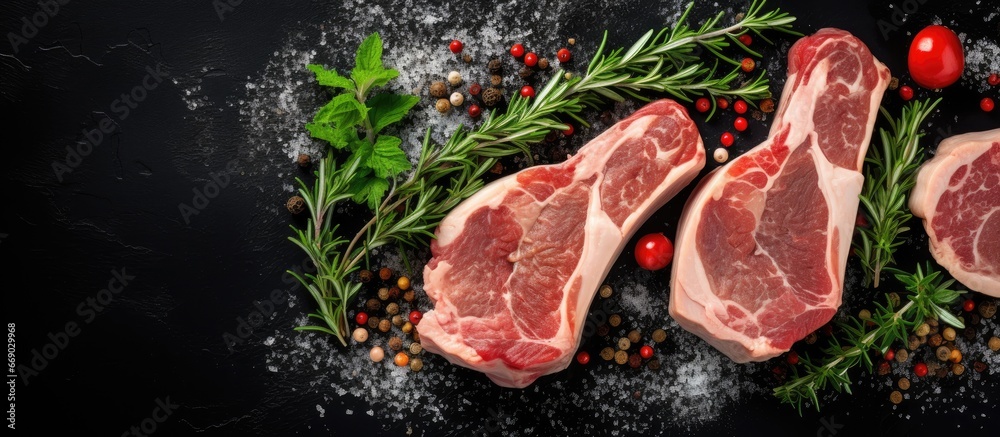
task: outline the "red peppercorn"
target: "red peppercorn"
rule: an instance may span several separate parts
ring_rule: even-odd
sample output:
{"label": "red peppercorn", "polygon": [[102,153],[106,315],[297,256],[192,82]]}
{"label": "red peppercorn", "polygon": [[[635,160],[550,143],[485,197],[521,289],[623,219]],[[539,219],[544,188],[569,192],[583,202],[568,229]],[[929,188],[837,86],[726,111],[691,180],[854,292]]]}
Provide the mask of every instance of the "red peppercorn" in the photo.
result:
{"label": "red peppercorn", "polygon": [[528,52],[528,53],[524,55],[524,59],[523,60],[525,65],[531,67],[535,67],[533,66],[537,65],[538,59],[537,55],[533,52]]}
{"label": "red peppercorn", "polygon": [[470,104],[468,107],[467,112],[468,110],[468,115],[472,118],[476,118],[480,117],[481,113],[481,108],[476,104]]}
{"label": "red peppercorn", "polygon": [[723,97],[720,97],[716,99],[716,103],[717,107],[724,110],[728,108],[729,106],[729,101]]}
{"label": "red peppercorn", "polygon": [[989,85],[994,86],[1000,85],[1000,77],[997,73],[993,73],[988,77],[987,81]]}
{"label": "red peppercorn", "polygon": [[474,84],[470,85],[469,90],[470,95],[471,95],[475,96],[480,94],[482,89],[481,85],[477,83],[472,83]]}
{"label": "red peppercorn", "polygon": [[644,359],[648,359],[652,357],[654,355],[654,351],[652,347],[648,345],[645,345],[641,347],[639,352],[640,356]]}
{"label": "red peppercorn", "polygon": [[922,363],[917,363],[914,367],[914,374],[919,377],[923,377],[927,375],[928,374],[928,370],[927,365],[921,362]]}
{"label": "red peppercorn", "polygon": [[743,34],[738,37],[738,40],[745,46],[750,46],[752,42],[752,37],[748,34]]}
{"label": "red peppercorn", "polygon": [[409,313],[408,318],[410,322],[414,325],[418,325],[420,322],[423,316],[421,312],[417,310],[414,310]]}
{"label": "red peppercorn", "polygon": [[729,132],[726,132],[721,135],[720,140],[721,144],[726,147],[730,147],[734,142],[734,138],[733,134]]}
{"label": "red peppercorn", "polygon": [[966,312],[972,312],[975,308],[975,302],[971,299],[966,299],[963,303],[963,310]]}
{"label": "red peppercorn", "polygon": [[743,72],[748,72],[748,73],[754,70],[756,64],[754,60],[751,58],[747,57],[742,60],[740,65]]}
{"label": "red peppercorn", "polygon": [[520,95],[525,98],[530,98],[535,96],[535,92],[533,88],[529,85],[524,85],[520,90]]}
{"label": "red peppercorn", "polygon": [[525,51],[524,46],[519,43],[515,43],[510,49],[510,54],[516,58],[519,58],[524,55]]}
{"label": "red peppercorn", "polygon": [[564,63],[569,62],[572,56],[571,53],[567,48],[563,47],[558,50],[556,56],[560,63]]}
{"label": "red peppercorn", "polygon": [[588,352],[586,351],[581,351],[576,355],[576,359],[579,364],[584,365],[588,364],[590,360],[590,356]]}
{"label": "red peppercorn", "polygon": [[738,114],[744,114],[748,110],[748,106],[746,102],[742,100],[737,100],[733,105],[733,107],[734,111]]}
{"label": "red peppercorn", "polygon": [[895,352],[892,348],[888,348],[890,349],[887,349],[883,356],[883,357],[885,361],[890,361],[894,359],[895,357]]}
{"label": "red peppercorn", "polygon": [[737,117],[734,121],[734,128],[738,131],[742,132],[745,131],[748,127],[748,120],[743,117]]}
{"label": "red peppercorn", "polygon": [[788,364],[793,365],[793,366],[798,364],[799,360],[799,358],[798,354],[794,351],[790,351],[787,355],[786,360]]}
{"label": "red peppercorn", "polygon": [[697,100],[695,104],[696,110],[703,113],[709,111],[711,106],[711,103],[708,98],[701,97]]}
{"label": "red peppercorn", "polygon": [[453,53],[457,54],[461,52],[463,50],[464,46],[462,42],[456,39],[457,40],[452,40],[450,44],[449,45],[449,50]]}
{"label": "red peppercorn", "polygon": [[995,104],[993,100],[989,97],[984,97],[980,102],[980,108],[985,112],[990,112],[994,110]]}
{"label": "red peppercorn", "polygon": [[363,312],[358,312],[355,317],[355,320],[358,325],[363,325],[367,324],[369,318],[367,313]]}
{"label": "red peppercorn", "polygon": [[899,96],[905,101],[910,101],[914,96],[914,91],[910,86],[904,85],[898,88]]}
{"label": "red peppercorn", "polygon": [[573,125],[571,124],[567,124],[568,128],[568,129],[562,131],[562,133],[566,136],[571,136],[574,134],[575,130]]}

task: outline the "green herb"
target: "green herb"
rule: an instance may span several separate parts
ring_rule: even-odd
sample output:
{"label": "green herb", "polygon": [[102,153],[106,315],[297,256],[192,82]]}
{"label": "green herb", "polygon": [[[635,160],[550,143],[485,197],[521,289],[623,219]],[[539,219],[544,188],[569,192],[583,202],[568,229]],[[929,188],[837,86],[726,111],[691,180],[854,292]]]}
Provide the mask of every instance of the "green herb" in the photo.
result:
{"label": "green herb", "polygon": [[866,180],[860,199],[870,226],[858,226],[861,239],[853,242],[865,271],[865,283],[879,286],[881,272],[887,267],[895,264],[894,252],[903,242],[900,235],[911,229],[905,224],[912,218],[907,205],[908,195],[915,183],[916,171],[926,156],[918,145],[923,135],[920,131],[921,125],[941,100],[932,101],[915,101],[904,107],[900,119],[893,119],[883,107],[880,112],[889,122],[889,129],[880,129],[881,148],[873,146],[866,160]]}
{"label": "green herb", "polygon": [[933,270],[928,263],[926,271],[918,265],[915,273],[910,274],[893,269],[895,276],[911,294],[907,295],[908,302],[900,308],[895,307],[896,303],[887,295],[885,306],[877,303],[870,319],[864,320],[853,317],[839,323],[843,333],[843,339],[832,338],[830,344],[823,350],[821,359],[813,360],[806,356],[800,359],[802,374],[793,366],[793,377],[787,382],[774,390],[774,395],[797,408],[801,416],[804,402],[811,402],[819,412],[818,392],[830,386],[837,391],[851,393],[849,371],[862,363],[870,373],[873,366],[870,352],[873,347],[882,355],[894,343],[907,343],[911,333],[929,317],[958,328],[964,328],[962,321],[948,311],[947,307],[959,299],[961,293],[950,289],[955,280],[941,281],[940,272]]}
{"label": "green herb", "polygon": [[[639,92],[665,93],[690,102],[692,95],[731,96],[753,101],[770,96],[764,73],[740,86],[734,87],[739,67],[721,77],[715,77],[719,61],[739,64],[720,53],[743,33],[769,30],[794,34],[790,27],[795,18],[779,11],[762,12],[764,1],[753,1],[744,17],[731,26],[720,28],[721,12],[696,30],[683,25],[692,6],[688,7],[675,29],[648,33],[627,50],[620,49],[604,54],[607,34],[584,76],[566,79],[560,70],[532,100],[513,95],[505,113],[493,113],[476,129],[470,130],[460,126],[443,146],[430,143],[430,130],[425,137],[418,162],[404,181],[395,177],[406,168],[398,158],[398,139],[382,140],[379,119],[398,121],[412,105],[410,100],[374,105],[365,92],[390,80],[397,74],[382,67],[380,41],[362,44],[350,80],[327,70],[311,66],[321,84],[345,90],[317,114],[317,120],[307,126],[314,137],[329,141],[335,150],[350,150],[350,157],[340,166],[332,153],[322,160],[312,188],[301,182],[301,192],[312,215],[309,231],[297,230],[292,240],[310,255],[319,272],[299,278],[317,301],[319,311],[309,315],[322,321],[322,325],[296,328],[330,333],[344,344],[348,331],[347,308],[360,289],[360,284],[348,278],[374,249],[392,243],[417,247],[424,245],[440,221],[454,206],[483,187],[482,177],[501,157],[520,153],[529,154],[531,144],[541,141],[550,131],[567,129],[562,120],[570,118],[585,126],[582,111],[610,100],[619,101],[628,96],[646,100]],[[336,203],[348,199],[367,202],[375,214],[350,241],[340,237],[328,217]],[[705,66],[697,53],[703,48],[717,59],[712,67]],[[350,134],[362,127],[368,134],[358,140]]]}

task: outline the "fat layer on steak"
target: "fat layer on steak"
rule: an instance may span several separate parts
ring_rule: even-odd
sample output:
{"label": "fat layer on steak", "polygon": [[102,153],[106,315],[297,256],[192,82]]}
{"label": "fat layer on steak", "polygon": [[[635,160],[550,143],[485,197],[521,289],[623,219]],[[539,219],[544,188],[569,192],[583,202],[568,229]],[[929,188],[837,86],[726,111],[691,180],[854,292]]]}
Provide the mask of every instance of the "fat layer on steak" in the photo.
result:
{"label": "fat layer on steak", "polygon": [[542,376],[567,368],[578,346],[591,300],[622,248],[643,221],[695,178],[705,163],[705,151],[697,128],[681,105],[666,99],[648,104],[583,146],[576,155],[561,164],[531,167],[491,183],[456,207],[441,223],[431,244],[432,258],[424,269],[425,292],[434,302],[434,309],[426,313],[418,327],[424,349],[442,355],[453,363],[481,371],[500,386],[523,388]]}
{"label": "fat layer on steak", "polygon": [[929,237],[929,248],[934,259],[951,273],[954,278],[972,290],[1000,298],[1000,128],[989,131],[970,133],[950,137],[941,142],[934,157],[922,165],[917,174],[916,184],[911,194],[909,206],[914,215],[923,219],[923,225]]}
{"label": "fat layer on steak", "polygon": [[845,267],[863,183],[861,169],[881,98],[889,80],[889,72],[859,39],[840,29],[823,29],[794,43],[788,54],[788,78],[767,140],[704,178],[685,205],[678,228],[672,272],[669,311],[682,327],[696,334],[737,362],[762,361],[788,350],[792,344],[829,321],[841,303]]}

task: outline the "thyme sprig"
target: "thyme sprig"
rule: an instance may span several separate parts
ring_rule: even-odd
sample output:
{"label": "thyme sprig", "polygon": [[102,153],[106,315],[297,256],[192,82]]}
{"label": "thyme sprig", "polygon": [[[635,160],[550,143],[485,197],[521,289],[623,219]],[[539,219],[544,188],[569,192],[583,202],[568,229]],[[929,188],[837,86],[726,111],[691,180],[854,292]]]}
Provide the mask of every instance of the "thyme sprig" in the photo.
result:
{"label": "thyme sprig", "polygon": [[868,372],[872,372],[873,364],[871,350],[876,349],[880,355],[895,343],[906,344],[911,333],[929,317],[958,328],[964,328],[963,322],[949,311],[947,307],[959,299],[960,293],[950,288],[955,280],[942,281],[939,271],[934,271],[929,263],[925,269],[917,265],[916,272],[911,274],[892,269],[895,277],[909,293],[905,304],[897,308],[898,303],[887,294],[885,305],[877,303],[870,319],[851,317],[839,323],[842,333],[842,339],[833,336],[819,359],[810,359],[807,354],[800,358],[801,373],[797,366],[792,368],[793,377],[782,385],[774,389],[774,395],[783,402],[795,406],[801,416],[804,403],[811,402],[819,412],[820,407],[818,393],[829,386],[838,392],[851,393],[849,371],[863,364]]}
{"label": "thyme sprig", "polygon": [[[349,331],[347,309],[362,286],[349,278],[374,249],[393,243],[417,247],[433,237],[433,230],[449,211],[483,186],[482,178],[500,158],[520,153],[530,155],[530,145],[542,141],[550,131],[567,129],[564,119],[571,119],[584,126],[583,111],[610,101],[621,101],[628,97],[648,101],[648,93],[667,94],[688,102],[696,95],[739,97],[750,102],[771,96],[764,71],[744,84],[733,84],[740,77],[738,67],[720,77],[717,73],[719,62],[739,64],[722,53],[732,43],[750,53],[755,53],[738,42],[738,36],[750,32],[762,37],[761,31],[770,31],[798,35],[790,27],[795,18],[779,10],[763,11],[764,0],[754,0],[745,14],[731,26],[721,26],[723,16],[721,12],[696,29],[684,24],[694,4],[689,4],[675,28],[647,33],[627,50],[618,49],[605,53],[606,33],[584,76],[566,78],[561,70],[556,72],[535,98],[527,99],[513,95],[505,113],[493,112],[479,127],[471,130],[460,125],[444,145],[431,144],[429,131],[425,135],[419,160],[405,181],[389,177],[385,194],[376,207],[368,190],[366,196],[374,214],[350,240],[338,236],[338,228],[330,218],[336,205],[347,199],[360,200],[356,192],[359,162],[351,159],[338,166],[335,153],[324,157],[311,187],[302,182],[300,191],[311,214],[309,230],[296,230],[291,240],[305,251],[317,266],[317,274],[300,276],[292,272],[308,289],[320,308],[311,316],[322,323],[296,328],[332,334],[344,345]],[[706,66],[698,55],[704,49],[716,58],[711,67]],[[377,182],[370,172],[363,172],[368,184]]]}
{"label": "thyme sprig", "polygon": [[865,161],[866,178],[860,200],[870,226],[857,226],[861,237],[853,242],[865,272],[865,283],[878,288],[882,271],[887,267],[895,264],[894,253],[904,241],[899,237],[910,229],[906,224],[912,217],[907,205],[908,194],[915,184],[916,171],[926,157],[919,145],[923,135],[920,131],[922,124],[940,102],[940,98],[932,102],[928,100],[912,102],[903,108],[901,118],[895,119],[882,107],[881,112],[889,124],[889,129],[879,129],[881,147],[872,147]]}

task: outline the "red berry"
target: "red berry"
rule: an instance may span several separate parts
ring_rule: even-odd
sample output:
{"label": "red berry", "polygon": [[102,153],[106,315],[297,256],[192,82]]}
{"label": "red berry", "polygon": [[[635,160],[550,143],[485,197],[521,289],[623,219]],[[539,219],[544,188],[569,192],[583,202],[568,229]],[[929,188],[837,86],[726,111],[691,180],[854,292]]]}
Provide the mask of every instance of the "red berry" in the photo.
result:
{"label": "red berry", "polygon": [[711,106],[711,103],[708,98],[701,97],[697,100],[695,104],[696,110],[703,113],[709,111]]}
{"label": "red berry", "polygon": [[481,85],[477,83],[473,83],[469,88],[469,93],[474,96],[479,95],[482,89]]}
{"label": "red berry", "polygon": [[793,366],[798,364],[799,360],[799,358],[798,354],[794,351],[790,351],[787,355],[786,360],[788,364],[793,365]]}
{"label": "red berry", "polygon": [[636,245],[634,255],[638,265],[642,268],[647,270],[654,271],[665,268],[672,261],[674,249],[673,243],[662,233],[650,233],[640,238]]}
{"label": "red berry", "polygon": [[721,135],[720,140],[721,144],[726,147],[730,147],[734,142],[735,139],[732,133],[728,132],[726,132]]}
{"label": "red berry", "polygon": [[899,87],[898,91],[901,98],[905,101],[911,100],[914,96],[914,90],[910,87],[905,85],[900,87]]}
{"label": "red berry", "polygon": [[452,40],[450,44],[449,45],[449,50],[453,53],[457,54],[461,52],[463,50],[464,46],[462,42],[456,39],[457,40]]}
{"label": "red berry", "polygon": [[748,127],[748,120],[743,117],[737,117],[734,121],[734,127],[736,130],[741,132],[746,130]]}
{"label": "red berry", "polygon": [[885,361],[890,361],[894,359],[895,357],[895,352],[893,349],[889,348],[885,352],[883,357]]}
{"label": "red berry", "polygon": [[654,351],[652,347],[648,345],[643,345],[640,349],[639,353],[642,358],[647,359],[651,358],[654,354]]}
{"label": "red berry", "polygon": [[921,362],[922,363],[917,363],[914,367],[914,374],[919,377],[923,377],[927,375],[928,374],[928,370],[927,365]]}
{"label": "red berry", "polygon": [[748,46],[751,45],[752,41],[752,37],[748,34],[743,34],[738,37],[738,39],[744,46]]}
{"label": "red berry", "polygon": [[422,319],[423,315],[420,311],[416,310],[414,310],[409,313],[408,318],[410,322],[414,325],[418,325]]}
{"label": "red berry", "polygon": [[716,99],[716,103],[717,107],[724,110],[728,108],[729,106],[729,102],[726,98],[722,97],[720,97]]}
{"label": "red berry", "polygon": [[733,104],[733,108],[736,113],[740,114],[744,114],[748,110],[748,106],[746,102],[742,100],[738,100]]}
{"label": "red berry", "polygon": [[963,303],[963,310],[966,312],[972,312],[975,308],[976,307],[975,302],[971,299],[966,299]]}
{"label": "red berry", "polygon": [[520,95],[525,98],[530,98],[535,96],[535,92],[533,88],[529,85],[524,85],[520,90]]}
{"label": "red berry", "polygon": [[585,351],[580,351],[576,356],[576,361],[582,365],[585,365],[589,363],[590,359],[590,357],[589,353]]}
{"label": "red berry", "polygon": [[989,85],[994,86],[1000,85],[1000,77],[997,73],[993,73],[988,77],[987,81]]}
{"label": "red berry", "polygon": [[573,125],[571,124],[567,124],[568,128],[568,129],[562,131],[562,133],[566,136],[571,136],[574,134],[575,130]]}
{"label": "red berry", "polygon": [[571,58],[571,53],[568,49],[564,47],[559,49],[556,56],[559,61],[559,62],[564,63],[569,62]]}
{"label": "red berry", "polygon": [[355,320],[358,325],[365,325],[368,321],[368,317],[367,313],[363,312],[358,312],[355,317]]}
{"label": "red berry", "polygon": [[753,71],[756,65],[755,61],[751,58],[747,57],[742,60],[740,65],[742,70],[742,71],[746,72],[750,73],[749,72]]}
{"label": "red berry", "polygon": [[519,58],[524,55],[525,51],[524,46],[519,43],[515,43],[510,49],[510,54],[516,58]]}
{"label": "red berry", "polygon": [[538,59],[537,55],[533,52],[528,52],[528,53],[524,55],[524,57],[523,61],[526,66],[533,67],[537,64],[538,60]]}
{"label": "red berry", "polygon": [[985,112],[990,112],[994,110],[995,105],[994,101],[990,98],[988,97],[984,97],[980,102],[980,108]]}
{"label": "red berry", "polygon": [[468,115],[472,118],[476,118],[480,117],[481,113],[481,108],[476,104],[470,104],[467,110],[468,111]]}

